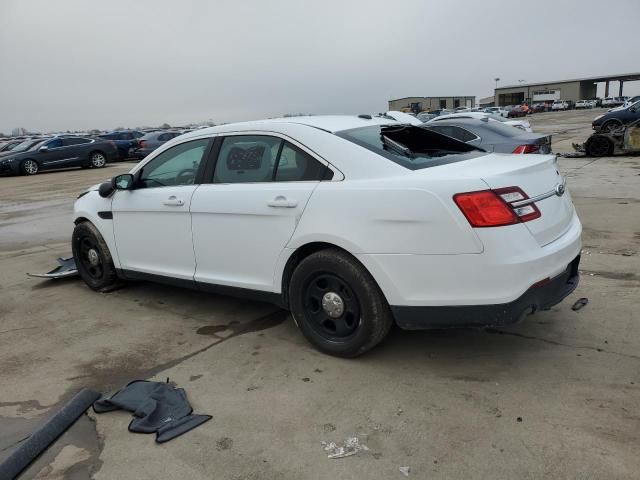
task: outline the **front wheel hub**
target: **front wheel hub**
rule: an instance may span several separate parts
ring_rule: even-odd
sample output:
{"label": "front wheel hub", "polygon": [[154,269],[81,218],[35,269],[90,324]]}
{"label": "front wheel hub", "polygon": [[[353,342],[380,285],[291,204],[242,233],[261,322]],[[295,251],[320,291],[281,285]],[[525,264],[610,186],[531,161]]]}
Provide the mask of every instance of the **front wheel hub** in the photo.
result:
{"label": "front wheel hub", "polygon": [[334,318],[339,318],[344,312],[344,301],[337,293],[333,292],[328,292],[323,295],[322,301],[322,307],[329,317]]}
{"label": "front wheel hub", "polygon": [[99,257],[98,252],[94,249],[93,248],[88,251],[87,256],[89,262],[91,266],[97,266],[99,263]]}

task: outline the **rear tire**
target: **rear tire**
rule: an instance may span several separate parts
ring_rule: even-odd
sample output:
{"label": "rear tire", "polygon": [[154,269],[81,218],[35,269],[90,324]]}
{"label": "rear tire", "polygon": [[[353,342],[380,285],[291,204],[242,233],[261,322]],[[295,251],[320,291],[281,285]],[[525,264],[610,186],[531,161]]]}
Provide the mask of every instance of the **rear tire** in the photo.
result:
{"label": "rear tire", "polygon": [[102,292],[107,292],[116,288],[119,284],[116,270],[110,252],[106,243],[96,227],[91,222],[81,222],[74,229],[72,237],[72,250],[74,259],[80,276],[91,289]]}
{"label": "rear tire", "polygon": [[37,174],[39,171],[39,165],[35,160],[27,159],[22,161],[20,165],[20,170],[22,174],[28,176]]}
{"label": "rear tire", "polygon": [[320,351],[332,355],[342,357],[355,357],[369,350],[382,341],[389,331],[393,323],[393,316],[384,295],[371,275],[358,261],[345,252],[337,249],[328,249],[314,253],[303,259],[293,272],[289,287],[290,310],[296,323],[309,342]]}

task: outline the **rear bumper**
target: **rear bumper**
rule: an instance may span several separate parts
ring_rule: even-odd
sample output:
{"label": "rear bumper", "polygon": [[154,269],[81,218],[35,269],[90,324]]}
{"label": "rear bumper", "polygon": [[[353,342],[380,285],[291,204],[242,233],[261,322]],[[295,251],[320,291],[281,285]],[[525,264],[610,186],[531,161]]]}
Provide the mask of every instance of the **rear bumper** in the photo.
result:
{"label": "rear bumper", "polygon": [[504,304],[451,306],[390,306],[399,327],[409,330],[472,326],[502,326],[516,323],[526,316],[541,310],[547,310],[559,303],[567,296],[575,290],[579,282],[579,275],[578,268],[580,260],[580,254],[561,273],[543,285],[530,287],[525,293],[515,300]]}

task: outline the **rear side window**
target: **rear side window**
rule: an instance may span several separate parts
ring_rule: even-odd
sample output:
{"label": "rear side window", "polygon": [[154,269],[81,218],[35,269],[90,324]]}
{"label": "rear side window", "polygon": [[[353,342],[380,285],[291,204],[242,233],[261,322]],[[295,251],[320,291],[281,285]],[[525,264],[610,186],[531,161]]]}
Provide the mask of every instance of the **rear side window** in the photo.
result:
{"label": "rear side window", "polygon": [[158,140],[161,141],[167,141],[174,137],[169,133],[163,133],[158,136]]}
{"label": "rear side window", "polygon": [[253,136],[238,135],[224,138],[217,159],[214,174],[214,183],[249,183],[279,181],[311,181],[328,180],[332,178],[333,172],[326,166],[299,148],[277,137],[257,135]]}
{"label": "rear side window", "polygon": [[342,131],[337,133],[336,135],[376,153],[410,170],[416,170],[471,159],[487,153],[475,147],[427,128],[410,125],[376,125]]}
{"label": "rear side window", "polygon": [[449,125],[435,125],[430,127],[430,129],[461,141],[466,142],[474,140],[478,137],[472,133],[465,129],[457,126]]}
{"label": "rear side window", "polygon": [[276,170],[275,181],[310,181],[332,178],[332,172],[324,165],[299,148],[285,141],[281,151]]}

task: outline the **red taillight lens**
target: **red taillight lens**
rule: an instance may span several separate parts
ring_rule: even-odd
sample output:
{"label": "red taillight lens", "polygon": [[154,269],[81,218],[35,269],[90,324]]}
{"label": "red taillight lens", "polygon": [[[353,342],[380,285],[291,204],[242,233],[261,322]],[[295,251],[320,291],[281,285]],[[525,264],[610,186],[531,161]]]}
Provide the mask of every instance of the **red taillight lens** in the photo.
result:
{"label": "red taillight lens", "polygon": [[143,140],[139,140],[138,143],[138,147],[141,148],[146,148],[147,144],[147,141]]}
{"label": "red taillight lens", "polygon": [[457,194],[453,197],[454,201],[468,220],[472,227],[493,227],[511,225],[519,222],[518,218],[511,208],[494,192],[490,190],[481,191]]}
{"label": "red taillight lens", "polygon": [[529,198],[519,187],[508,187],[500,189],[455,194],[453,199],[472,226],[476,228],[506,226],[539,218],[542,215],[534,203],[517,207],[513,204]]}
{"label": "red taillight lens", "polygon": [[534,153],[538,152],[540,147],[537,145],[520,145],[511,153],[516,154],[527,154]]}

